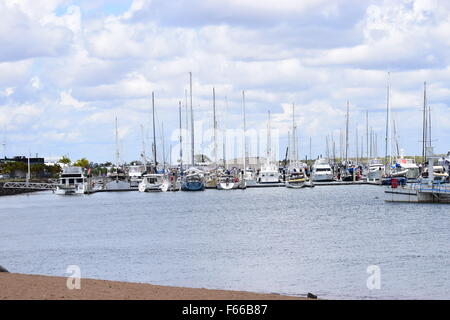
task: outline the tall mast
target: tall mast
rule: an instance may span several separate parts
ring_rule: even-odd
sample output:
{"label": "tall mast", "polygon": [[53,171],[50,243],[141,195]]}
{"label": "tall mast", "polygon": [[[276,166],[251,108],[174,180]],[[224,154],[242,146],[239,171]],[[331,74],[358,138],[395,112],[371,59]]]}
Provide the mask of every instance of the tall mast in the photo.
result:
{"label": "tall mast", "polygon": [[387,104],[386,127],[385,146],[385,157],[386,165],[389,164],[388,156],[389,136],[389,131],[390,111],[390,73],[388,73],[388,77],[387,94]]}
{"label": "tall mast", "polygon": [[164,131],[164,124],[162,121],[161,126],[162,143],[163,157],[163,168],[165,174],[166,164],[166,159],[165,148]]}
{"label": "tall mast", "polygon": [[142,160],[145,167],[146,167],[147,163],[146,162],[146,156],[145,145],[145,141],[144,128],[142,124],[140,126],[141,130],[142,144]]}
{"label": "tall mast", "polygon": [[424,94],[423,113],[423,130],[422,149],[422,159],[423,165],[426,161],[426,157],[427,137],[427,95],[426,90],[427,84],[428,83],[424,82]]}
{"label": "tall mast", "polygon": [[293,103],[292,106],[292,112],[293,116],[292,121],[292,144],[293,148],[292,153],[293,154],[292,159],[295,162],[297,160],[296,155],[297,150],[296,145],[296,134],[295,115],[295,103]]}
{"label": "tall mast", "polygon": [[214,163],[216,167],[217,165],[217,160],[218,162],[217,155],[217,128],[216,113],[215,94],[215,89],[213,86],[213,116],[214,134]]}
{"label": "tall mast", "polygon": [[366,110],[366,150],[367,163],[369,163],[369,125],[368,114],[368,110]]}
{"label": "tall mast", "polygon": [[223,126],[223,159],[224,169],[227,170],[228,168],[227,169],[226,151],[226,140],[227,136],[226,129],[226,122],[228,110],[228,100],[226,95],[225,98],[225,103],[226,101],[225,108]]}
{"label": "tall mast", "polygon": [[156,144],[156,136],[155,117],[155,111],[154,96],[154,92],[152,92],[152,115],[153,133],[153,153],[154,167],[155,173],[157,170],[157,161]]}
{"label": "tall mast", "polygon": [[356,165],[358,164],[359,156],[359,151],[358,153],[359,148],[358,141],[358,128],[356,125]]}
{"label": "tall mast", "polygon": [[268,110],[268,118],[267,135],[267,163],[270,163],[271,151],[271,136],[270,115],[270,110]]}
{"label": "tall mast", "polygon": [[245,100],[245,91],[242,91],[243,113],[243,136],[244,150],[243,169],[245,173],[246,168],[247,160],[246,135],[246,119]]}
{"label": "tall mast", "polygon": [[189,161],[189,149],[188,151],[189,143],[189,121],[188,102],[188,91],[189,90],[185,89],[185,130],[186,138],[185,136],[186,156]]}
{"label": "tall mast", "polygon": [[428,105],[428,130],[429,128],[428,136],[428,140],[429,142],[428,147],[430,147],[431,149],[432,143],[432,128],[431,111],[431,106]]}
{"label": "tall mast", "polygon": [[179,131],[180,129],[179,135],[180,153],[179,152],[180,162],[180,173],[182,173],[183,169],[183,150],[182,145],[183,141],[182,136],[182,104],[180,100],[179,102]]}
{"label": "tall mast", "polygon": [[192,88],[192,72],[189,73],[190,77],[190,102],[191,122],[191,158],[192,166],[195,166],[194,143],[194,126],[193,107]]}
{"label": "tall mast", "polygon": [[346,167],[348,164],[348,157],[349,139],[349,101],[347,101],[347,108],[346,125],[346,129],[345,140],[346,138],[345,145],[345,155]]}
{"label": "tall mast", "polygon": [[119,150],[118,127],[118,121],[116,116],[115,121],[115,130],[116,148],[116,166],[118,169],[119,165],[119,155],[120,157]]}

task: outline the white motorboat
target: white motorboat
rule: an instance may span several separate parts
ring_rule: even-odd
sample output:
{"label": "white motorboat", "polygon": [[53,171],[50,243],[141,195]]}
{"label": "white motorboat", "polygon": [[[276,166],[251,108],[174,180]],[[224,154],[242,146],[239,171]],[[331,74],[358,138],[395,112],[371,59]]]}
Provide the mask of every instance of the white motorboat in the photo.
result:
{"label": "white motorboat", "polygon": [[146,166],[142,165],[136,165],[132,166],[129,166],[128,169],[128,174],[130,185],[130,187],[134,188],[139,186],[139,184],[142,180],[142,177],[146,170]]}
{"label": "white motorboat", "polygon": [[244,178],[246,186],[252,185],[251,186],[258,184],[257,183],[256,173],[255,170],[251,168],[247,168],[245,171],[244,176]]}
{"label": "white motorboat", "polygon": [[371,159],[373,160],[369,160],[369,166],[367,174],[367,180],[370,181],[374,181],[381,180],[382,178],[385,174],[385,169],[384,165],[381,160],[377,159]]}
{"label": "white motorboat", "polygon": [[84,174],[83,168],[79,167],[65,167],[63,171],[60,176],[60,182],[57,186],[55,194],[64,195],[82,194],[86,193],[88,185],[87,179]]}
{"label": "white motorboat", "polygon": [[269,163],[266,163],[266,164],[262,166],[258,176],[258,183],[279,183],[280,181],[280,174],[278,170],[277,166],[274,165]]}
{"label": "white motorboat", "polygon": [[141,192],[164,192],[168,191],[170,184],[169,182],[164,174],[144,174],[142,180],[139,184],[138,189]]}
{"label": "white motorboat", "polygon": [[414,161],[413,159],[407,159],[402,156],[401,158],[397,159],[397,161],[396,166],[400,168],[399,171],[403,171],[406,170],[406,172],[404,176],[408,179],[417,179],[420,175],[420,171],[418,166]]}
{"label": "white motorboat", "polygon": [[327,160],[322,158],[318,158],[313,165],[312,170],[312,181],[316,182],[317,181],[332,181],[334,180],[332,168],[331,167]]}

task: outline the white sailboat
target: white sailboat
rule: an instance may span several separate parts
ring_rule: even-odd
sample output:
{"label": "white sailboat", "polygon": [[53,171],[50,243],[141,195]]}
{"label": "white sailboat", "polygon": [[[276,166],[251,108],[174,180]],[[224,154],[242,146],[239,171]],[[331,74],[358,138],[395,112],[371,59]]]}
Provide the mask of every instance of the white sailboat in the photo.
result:
{"label": "white sailboat", "polygon": [[164,192],[168,191],[170,184],[167,178],[164,174],[145,174],[142,180],[139,184],[138,189],[141,192]]}
{"label": "white sailboat", "polygon": [[272,153],[271,152],[271,138],[270,115],[270,110],[268,113],[267,137],[267,155],[265,164],[263,164],[260,170],[258,177],[258,183],[280,183],[280,176],[279,171],[277,166],[271,162]]}

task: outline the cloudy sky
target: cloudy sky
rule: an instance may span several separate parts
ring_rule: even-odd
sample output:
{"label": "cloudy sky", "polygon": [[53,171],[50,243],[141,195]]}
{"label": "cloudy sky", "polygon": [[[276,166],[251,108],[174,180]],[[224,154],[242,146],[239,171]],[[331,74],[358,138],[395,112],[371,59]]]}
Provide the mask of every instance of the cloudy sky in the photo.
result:
{"label": "cloudy sky", "polygon": [[189,85],[189,72],[193,73],[194,112],[197,125],[207,129],[212,126],[212,87],[216,88],[219,125],[238,129],[242,124],[241,90],[246,91],[248,128],[266,128],[267,110],[272,112],[272,127],[279,130],[281,137],[280,150],[284,150],[292,115],[292,102],[296,105],[301,155],[309,154],[309,140],[311,136],[313,157],[325,152],[325,136],[333,135],[339,149],[339,131],[345,127],[346,102],[350,100],[350,154],[354,154],[356,127],[361,138],[365,132],[365,114],[368,109],[370,125],[378,135],[378,154],[383,155],[384,144],[387,72],[391,73],[392,115],[396,122],[398,141],[407,154],[420,154],[421,120],[424,81],[428,82],[429,103],[432,109],[433,143],[437,152],[446,153],[450,147],[450,2],[443,0],[397,0],[393,1],[321,0],[172,0],[0,0],[0,138],[3,145],[0,155],[36,154],[53,158],[67,153],[73,159],[84,157],[94,161],[115,160],[115,117],[118,117],[121,158],[127,161],[138,159],[142,148],[141,124],[147,144],[150,136],[151,92],[155,92],[159,133],[164,125],[166,149],[177,141],[171,141],[172,131],[178,127],[178,100],[185,101],[185,91]]}

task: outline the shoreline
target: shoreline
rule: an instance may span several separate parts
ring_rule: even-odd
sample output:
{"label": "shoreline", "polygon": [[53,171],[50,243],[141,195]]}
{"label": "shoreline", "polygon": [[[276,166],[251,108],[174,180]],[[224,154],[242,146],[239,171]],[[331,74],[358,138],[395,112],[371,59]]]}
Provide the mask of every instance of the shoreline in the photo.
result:
{"label": "shoreline", "polygon": [[242,291],[222,290],[153,285],[151,284],[89,279],[81,278],[81,289],[69,290],[67,287],[67,277],[62,277],[8,273],[0,273],[0,300],[312,300],[305,297],[288,296],[275,294],[266,294]]}

